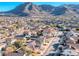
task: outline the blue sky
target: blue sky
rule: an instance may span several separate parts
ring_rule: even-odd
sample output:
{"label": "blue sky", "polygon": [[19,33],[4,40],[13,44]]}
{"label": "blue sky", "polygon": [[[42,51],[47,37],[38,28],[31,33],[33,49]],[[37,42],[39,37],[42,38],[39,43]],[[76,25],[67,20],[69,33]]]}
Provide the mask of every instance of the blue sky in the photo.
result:
{"label": "blue sky", "polygon": [[[22,2],[0,2],[0,13],[2,11],[6,11],[10,10],[14,8],[20,4],[24,3]],[[79,4],[79,2],[32,2],[35,4],[39,4],[37,5],[44,4],[48,4],[52,5],[57,6],[64,4]]]}

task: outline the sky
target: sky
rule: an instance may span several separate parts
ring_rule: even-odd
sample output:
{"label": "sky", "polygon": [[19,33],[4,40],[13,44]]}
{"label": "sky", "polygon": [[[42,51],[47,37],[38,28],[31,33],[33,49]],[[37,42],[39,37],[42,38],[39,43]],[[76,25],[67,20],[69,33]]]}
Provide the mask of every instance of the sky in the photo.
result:
{"label": "sky", "polygon": [[[24,2],[0,2],[0,12],[7,11],[8,11],[15,8],[17,6],[23,3]],[[37,4],[38,5],[43,4],[47,4],[55,6],[58,6],[64,4],[79,4],[79,2],[33,2],[33,4]]]}

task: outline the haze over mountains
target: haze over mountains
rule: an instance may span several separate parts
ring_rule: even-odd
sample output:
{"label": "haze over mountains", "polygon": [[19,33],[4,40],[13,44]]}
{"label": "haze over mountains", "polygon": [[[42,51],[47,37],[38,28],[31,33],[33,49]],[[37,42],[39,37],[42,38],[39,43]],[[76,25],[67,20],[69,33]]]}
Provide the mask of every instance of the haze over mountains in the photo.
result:
{"label": "haze over mountains", "polygon": [[56,7],[57,6],[48,5],[42,4],[44,5],[37,5],[30,2],[26,2],[22,4],[18,5],[20,6],[15,6],[17,7],[12,10],[5,12],[0,12],[1,17],[2,16],[6,15],[7,16],[23,16],[36,15],[44,14],[47,15],[45,14],[49,15],[49,14],[54,16],[67,15],[72,15],[70,14],[74,15],[78,15],[79,13],[79,5],[70,4],[66,4]]}

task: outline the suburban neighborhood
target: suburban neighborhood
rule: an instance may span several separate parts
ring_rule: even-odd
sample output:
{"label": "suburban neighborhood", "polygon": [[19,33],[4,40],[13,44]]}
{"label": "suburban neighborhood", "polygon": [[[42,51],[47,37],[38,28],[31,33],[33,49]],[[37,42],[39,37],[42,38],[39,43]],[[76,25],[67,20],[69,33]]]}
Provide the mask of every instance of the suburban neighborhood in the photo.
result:
{"label": "suburban neighborhood", "polygon": [[[79,10],[79,8],[78,6],[76,10],[75,6],[74,8],[75,5],[68,5],[56,7],[55,8],[51,6],[47,5],[35,5],[30,2],[26,3],[24,3],[18,6],[14,9],[10,11],[6,12],[0,12],[0,56],[79,56],[79,14],[75,13],[78,12],[79,12],[78,10],[77,12],[77,9],[78,9]],[[76,11],[74,11],[75,9]],[[52,9],[53,8],[55,9]]]}

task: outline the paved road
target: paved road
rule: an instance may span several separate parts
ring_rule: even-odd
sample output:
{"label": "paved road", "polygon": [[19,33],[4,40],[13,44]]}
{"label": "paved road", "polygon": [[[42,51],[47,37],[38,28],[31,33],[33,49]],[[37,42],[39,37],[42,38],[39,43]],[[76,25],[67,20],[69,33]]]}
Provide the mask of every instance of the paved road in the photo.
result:
{"label": "paved road", "polygon": [[58,43],[59,39],[60,38],[57,37],[53,38],[53,39],[49,44],[49,45],[45,51],[42,55],[43,56],[47,55],[48,53],[49,55],[50,50],[54,50],[53,49],[52,45],[56,43]]}

